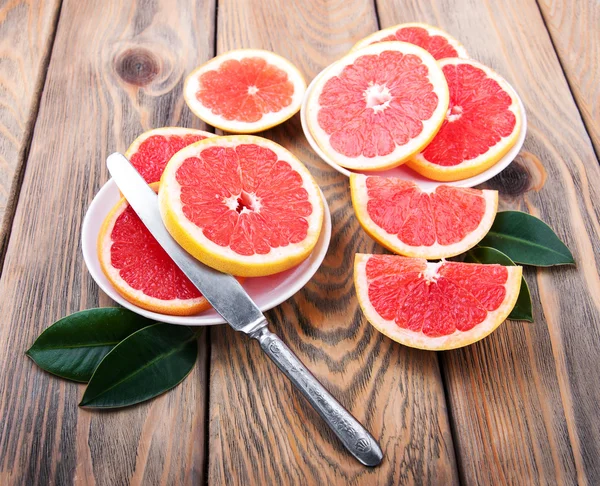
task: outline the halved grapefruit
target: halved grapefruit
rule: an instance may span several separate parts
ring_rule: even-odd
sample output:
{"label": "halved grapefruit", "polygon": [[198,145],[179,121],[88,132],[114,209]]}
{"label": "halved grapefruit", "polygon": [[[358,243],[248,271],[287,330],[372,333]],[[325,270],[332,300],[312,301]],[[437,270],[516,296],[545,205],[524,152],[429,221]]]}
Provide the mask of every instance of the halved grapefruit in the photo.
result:
{"label": "halved grapefruit", "polygon": [[138,136],[126,151],[125,155],[145,180],[148,184],[158,182],[167,163],[174,154],[186,146],[208,137],[214,137],[215,134],[201,130],[179,127],[163,127],[147,131]]}
{"label": "halved grapefruit", "polygon": [[508,317],[516,302],[520,290],[522,267],[517,266],[485,265],[441,261],[434,263],[418,258],[409,258],[392,255],[375,255],[357,254],[355,260],[354,280],[359,303],[368,321],[378,330],[393,340],[410,347],[428,350],[446,350],[461,347],[478,341],[490,334]]}
{"label": "halved grapefruit", "polygon": [[448,88],[442,72],[434,58],[422,48],[403,42],[381,42],[352,52],[330,66],[316,83],[309,96],[306,110],[308,127],[316,142],[326,154],[343,167],[360,170],[382,170],[397,166],[423,149],[436,134],[444,120],[448,105]]}
{"label": "halved grapefruit", "polygon": [[237,133],[253,133],[268,129],[285,121],[299,111],[306,88],[306,84],[299,70],[290,62],[282,57],[271,52],[257,49],[240,49],[227,52],[214,58],[196,69],[186,78],[184,89],[184,98],[190,109],[200,118],[207,123],[228,132]]}
{"label": "halved grapefruit", "polygon": [[308,170],[293,154],[272,141],[258,137],[238,135],[205,139],[182,150],[172,158],[163,174],[159,194],[159,206],[165,225],[175,240],[200,261],[223,272],[244,276],[262,276],[281,272],[298,264],[308,257],[317,242],[321,230],[324,211],[320,190]]}
{"label": "halved grapefruit", "polygon": [[357,217],[364,230],[379,243],[390,250],[401,255],[429,259],[439,259],[461,254],[476,245],[489,231],[493,223],[497,211],[498,195],[497,191],[454,187],[446,185],[440,185],[430,192],[423,191],[416,183],[391,177],[368,176],[360,174],[351,174],[350,179],[352,202]]}
{"label": "halved grapefruit", "polygon": [[[100,230],[97,245],[98,258],[103,272],[114,287],[125,299],[139,307],[155,312],[171,315],[194,315],[210,307],[208,302],[169,257],[142,222],[126,200],[122,198],[107,216]],[[157,183],[151,185],[155,191],[159,188]]]}
{"label": "halved grapefruit", "polygon": [[402,41],[414,44],[425,49],[437,60],[454,57],[465,58],[469,57],[463,45],[457,40],[441,29],[422,23],[406,23],[383,29],[368,36],[356,43],[352,49],[355,50],[377,42],[388,41]]}
{"label": "halved grapefruit", "polygon": [[444,59],[439,62],[448,83],[450,94],[450,103],[446,118],[438,134],[424,150],[408,161],[407,165],[424,176],[437,181],[453,181],[467,178],[477,175],[491,167],[503,157],[517,141],[522,123],[522,116],[517,95],[509,84],[501,77],[489,68],[475,61],[458,59]]}

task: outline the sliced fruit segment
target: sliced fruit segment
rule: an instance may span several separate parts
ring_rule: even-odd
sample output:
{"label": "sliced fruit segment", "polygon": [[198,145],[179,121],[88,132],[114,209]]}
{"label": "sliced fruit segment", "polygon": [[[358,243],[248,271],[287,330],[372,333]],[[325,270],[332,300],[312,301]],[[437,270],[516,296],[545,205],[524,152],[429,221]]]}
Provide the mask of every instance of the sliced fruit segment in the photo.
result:
{"label": "sliced fruit segment", "polygon": [[439,259],[457,255],[466,251],[474,246],[487,234],[493,223],[497,211],[498,197],[497,191],[460,188],[440,184],[431,192],[424,192],[416,183],[396,178],[351,174],[350,179],[352,202],[357,217],[364,230],[379,243],[390,250],[401,255],[431,259]]}
{"label": "sliced fruit segment", "polygon": [[478,341],[490,334],[507,318],[516,303],[521,283],[522,268],[517,266],[485,265],[441,261],[436,263],[428,262],[424,259],[387,255],[375,255],[357,254],[355,259],[354,280],[359,303],[368,321],[378,330],[393,340],[410,347],[429,350],[446,350],[461,347]]}
{"label": "sliced fruit segment", "polygon": [[184,97],[190,109],[205,122],[226,131],[236,133],[253,133],[270,128],[283,122],[299,111],[306,88],[306,84],[300,72],[291,62],[271,52],[257,49],[240,49],[227,52],[214,58],[196,69],[186,79],[184,89]]}
{"label": "sliced fruit segment", "polygon": [[381,170],[397,166],[423,149],[435,135],[443,122],[448,106],[448,88],[442,72],[434,58],[422,48],[404,42],[381,42],[352,52],[329,67],[316,83],[309,96],[306,109],[308,127],[316,142],[326,154],[343,167],[359,170]]}
{"label": "sliced fruit segment", "polygon": [[164,223],[174,239],[199,260],[212,267],[224,272],[242,276],[260,276],[274,274],[295,266],[308,257],[317,242],[322,226],[324,210],[320,190],[307,169],[293,154],[270,140],[252,136],[229,136],[206,139],[183,149],[172,158],[163,174],[159,196],[159,204]]}
{"label": "sliced fruit segment", "polygon": [[469,57],[464,47],[460,42],[444,31],[436,27],[421,23],[407,23],[401,24],[381,30],[370,35],[359,41],[351,50],[359,49],[371,44],[384,41],[401,41],[410,43],[419,46],[426,50],[437,60],[445,58],[467,58]]}
{"label": "sliced fruit segment", "polygon": [[[175,264],[151,234],[125,199],[123,197],[106,217],[99,234],[97,247],[99,262],[104,273],[114,287],[126,300],[139,307],[155,312],[171,315],[194,315],[210,307],[208,302]],[[158,182],[151,186],[157,191]]]}
{"label": "sliced fruit segment", "polygon": [[148,184],[158,182],[167,163],[174,154],[186,146],[208,137],[214,137],[215,134],[201,130],[179,127],[163,127],[147,131],[138,136],[126,151],[125,155],[145,180]]}
{"label": "sliced fruit segment", "polygon": [[441,181],[453,181],[463,179],[477,175],[491,167],[503,157],[517,141],[522,123],[522,116],[517,95],[509,84],[501,77],[489,68],[475,61],[458,59],[445,59],[439,62],[448,83],[450,94],[450,103],[445,120],[439,132],[427,147],[406,164],[414,170],[431,179]]}

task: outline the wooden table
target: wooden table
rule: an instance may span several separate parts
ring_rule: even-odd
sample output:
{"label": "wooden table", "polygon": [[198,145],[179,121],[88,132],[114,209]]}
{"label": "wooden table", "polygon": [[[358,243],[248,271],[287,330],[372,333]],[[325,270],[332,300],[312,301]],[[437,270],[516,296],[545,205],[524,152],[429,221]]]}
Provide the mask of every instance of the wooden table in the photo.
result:
{"label": "wooden table", "polygon": [[[157,0],[152,2],[108,0],[0,0],[0,468],[0,485],[240,484],[244,485],[379,484],[600,484],[600,166],[600,4],[595,0],[412,1],[364,0]],[[484,341],[460,350],[438,353],[413,350],[388,340],[366,323],[357,305],[349,262],[355,252],[374,252],[378,247],[360,228],[352,213],[347,179],[329,168],[312,152],[302,134],[298,117],[264,134],[294,151],[311,169],[329,200],[335,232],[322,268],[304,290],[268,314],[273,327],[335,395],[379,438],[386,457],[380,468],[366,469],[352,460],[314,412],[254,344],[221,325],[201,333],[199,364],[183,384],[157,399],[129,409],[101,412],[78,409],[83,387],[41,372],[23,353],[43,329],[57,319],[80,309],[113,305],[92,281],[83,263],[80,242],[81,225],[87,205],[108,177],[104,162],[108,153],[124,150],[139,132],[155,127],[173,125],[206,128],[185,106],[182,95],[183,78],[198,64],[233,47],[269,48],[295,62],[308,80],[347,51],[355,41],[378,29],[411,20],[437,24],[462,40],[473,57],[495,68],[514,85],[526,105],[530,128],[518,160],[487,185],[500,191],[502,209],[522,209],[546,220],[573,251],[578,266],[525,271],[533,297],[535,323],[507,322]]]}

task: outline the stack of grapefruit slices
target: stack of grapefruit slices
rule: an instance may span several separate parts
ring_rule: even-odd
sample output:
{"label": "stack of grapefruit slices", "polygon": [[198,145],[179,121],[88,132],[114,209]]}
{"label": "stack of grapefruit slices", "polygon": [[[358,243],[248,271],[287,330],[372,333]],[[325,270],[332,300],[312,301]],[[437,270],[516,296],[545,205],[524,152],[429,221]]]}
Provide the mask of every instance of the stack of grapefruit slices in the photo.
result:
{"label": "stack of grapefruit slices", "polygon": [[[317,243],[323,222],[324,210],[320,190],[307,169],[293,154],[275,143],[262,138],[244,135],[218,137],[212,133],[187,128],[165,127],[143,133],[130,146],[125,154],[141,175],[159,194],[160,210],[166,227],[182,246],[201,261],[219,270],[242,277],[266,276],[287,270],[307,258]],[[184,99],[193,113],[210,125],[229,132],[243,134],[261,131],[283,122],[298,112],[306,89],[306,84],[297,68],[287,60],[271,52],[255,49],[238,49],[218,56],[197,68],[187,77],[184,88]],[[170,315],[193,315],[209,307],[208,303],[175,265],[141,222],[126,200],[122,199],[107,216],[98,238],[98,256],[103,271],[116,290],[127,300],[144,309]]]}
{"label": "stack of grapefruit slices", "polygon": [[307,133],[329,160],[344,168],[364,173],[391,169],[404,164],[428,179],[436,181],[458,181],[481,174],[499,161],[518,142],[523,116],[517,94],[503,78],[486,66],[469,58],[463,46],[454,38],[440,29],[423,24],[412,23],[399,25],[379,31],[358,42],[348,54],[328,67],[315,79],[308,92],[305,107]]}
{"label": "stack of grapefruit slices", "polygon": [[[246,135],[219,137],[198,130],[167,127],[146,132],[136,139],[127,151],[127,156],[146,181],[158,192],[160,209],[165,225],[177,242],[201,261],[219,270],[241,277],[267,276],[292,268],[308,257],[316,245],[323,224],[324,212],[323,200],[318,186],[304,165],[286,149],[267,139]],[[194,315],[210,307],[208,302],[173,262],[147,229],[125,199],[121,199],[107,216],[98,236],[97,251],[101,268],[115,289],[128,301],[141,308],[168,315]]]}

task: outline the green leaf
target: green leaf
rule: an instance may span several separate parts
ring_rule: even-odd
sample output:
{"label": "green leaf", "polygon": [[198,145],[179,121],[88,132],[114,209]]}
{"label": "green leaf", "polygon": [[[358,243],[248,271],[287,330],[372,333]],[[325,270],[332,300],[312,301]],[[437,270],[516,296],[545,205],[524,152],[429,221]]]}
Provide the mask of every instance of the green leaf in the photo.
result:
{"label": "green leaf", "polygon": [[[468,263],[497,264],[508,266],[515,266],[515,264],[508,256],[496,249],[487,247],[477,247],[468,251],[465,255],[464,261]],[[526,280],[522,278],[519,295],[516,303],[508,318],[512,320],[525,320],[533,323],[532,306],[530,294]]]}
{"label": "green leaf", "polygon": [[515,211],[505,211],[497,213],[494,223],[488,234],[481,240],[480,245],[494,248],[501,251],[517,263],[538,266],[546,266],[568,264],[575,264],[573,256],[569,249],[560,240],[549,226],[537,218],[526,213]]}
{"label": "green leaf", "polygon": [[108,352],[118,343],[134,332],[153,322],[128,310],[120,308],[95,308],[72,314],[59,320],[45,330],[26,353],[38,366],[47,371],[63,378],[81,382],[88,382],[97,366]]}
{"label": "green leaf", "polygon": [[159,395],[180,383],[193,368],[197,357],[197,335],[187,327],[163,324],[155,324],[137,331],[118,344],[101,362],[92,376],[79,405],[85,407],[108,408],[122,407],[139,403]]}

